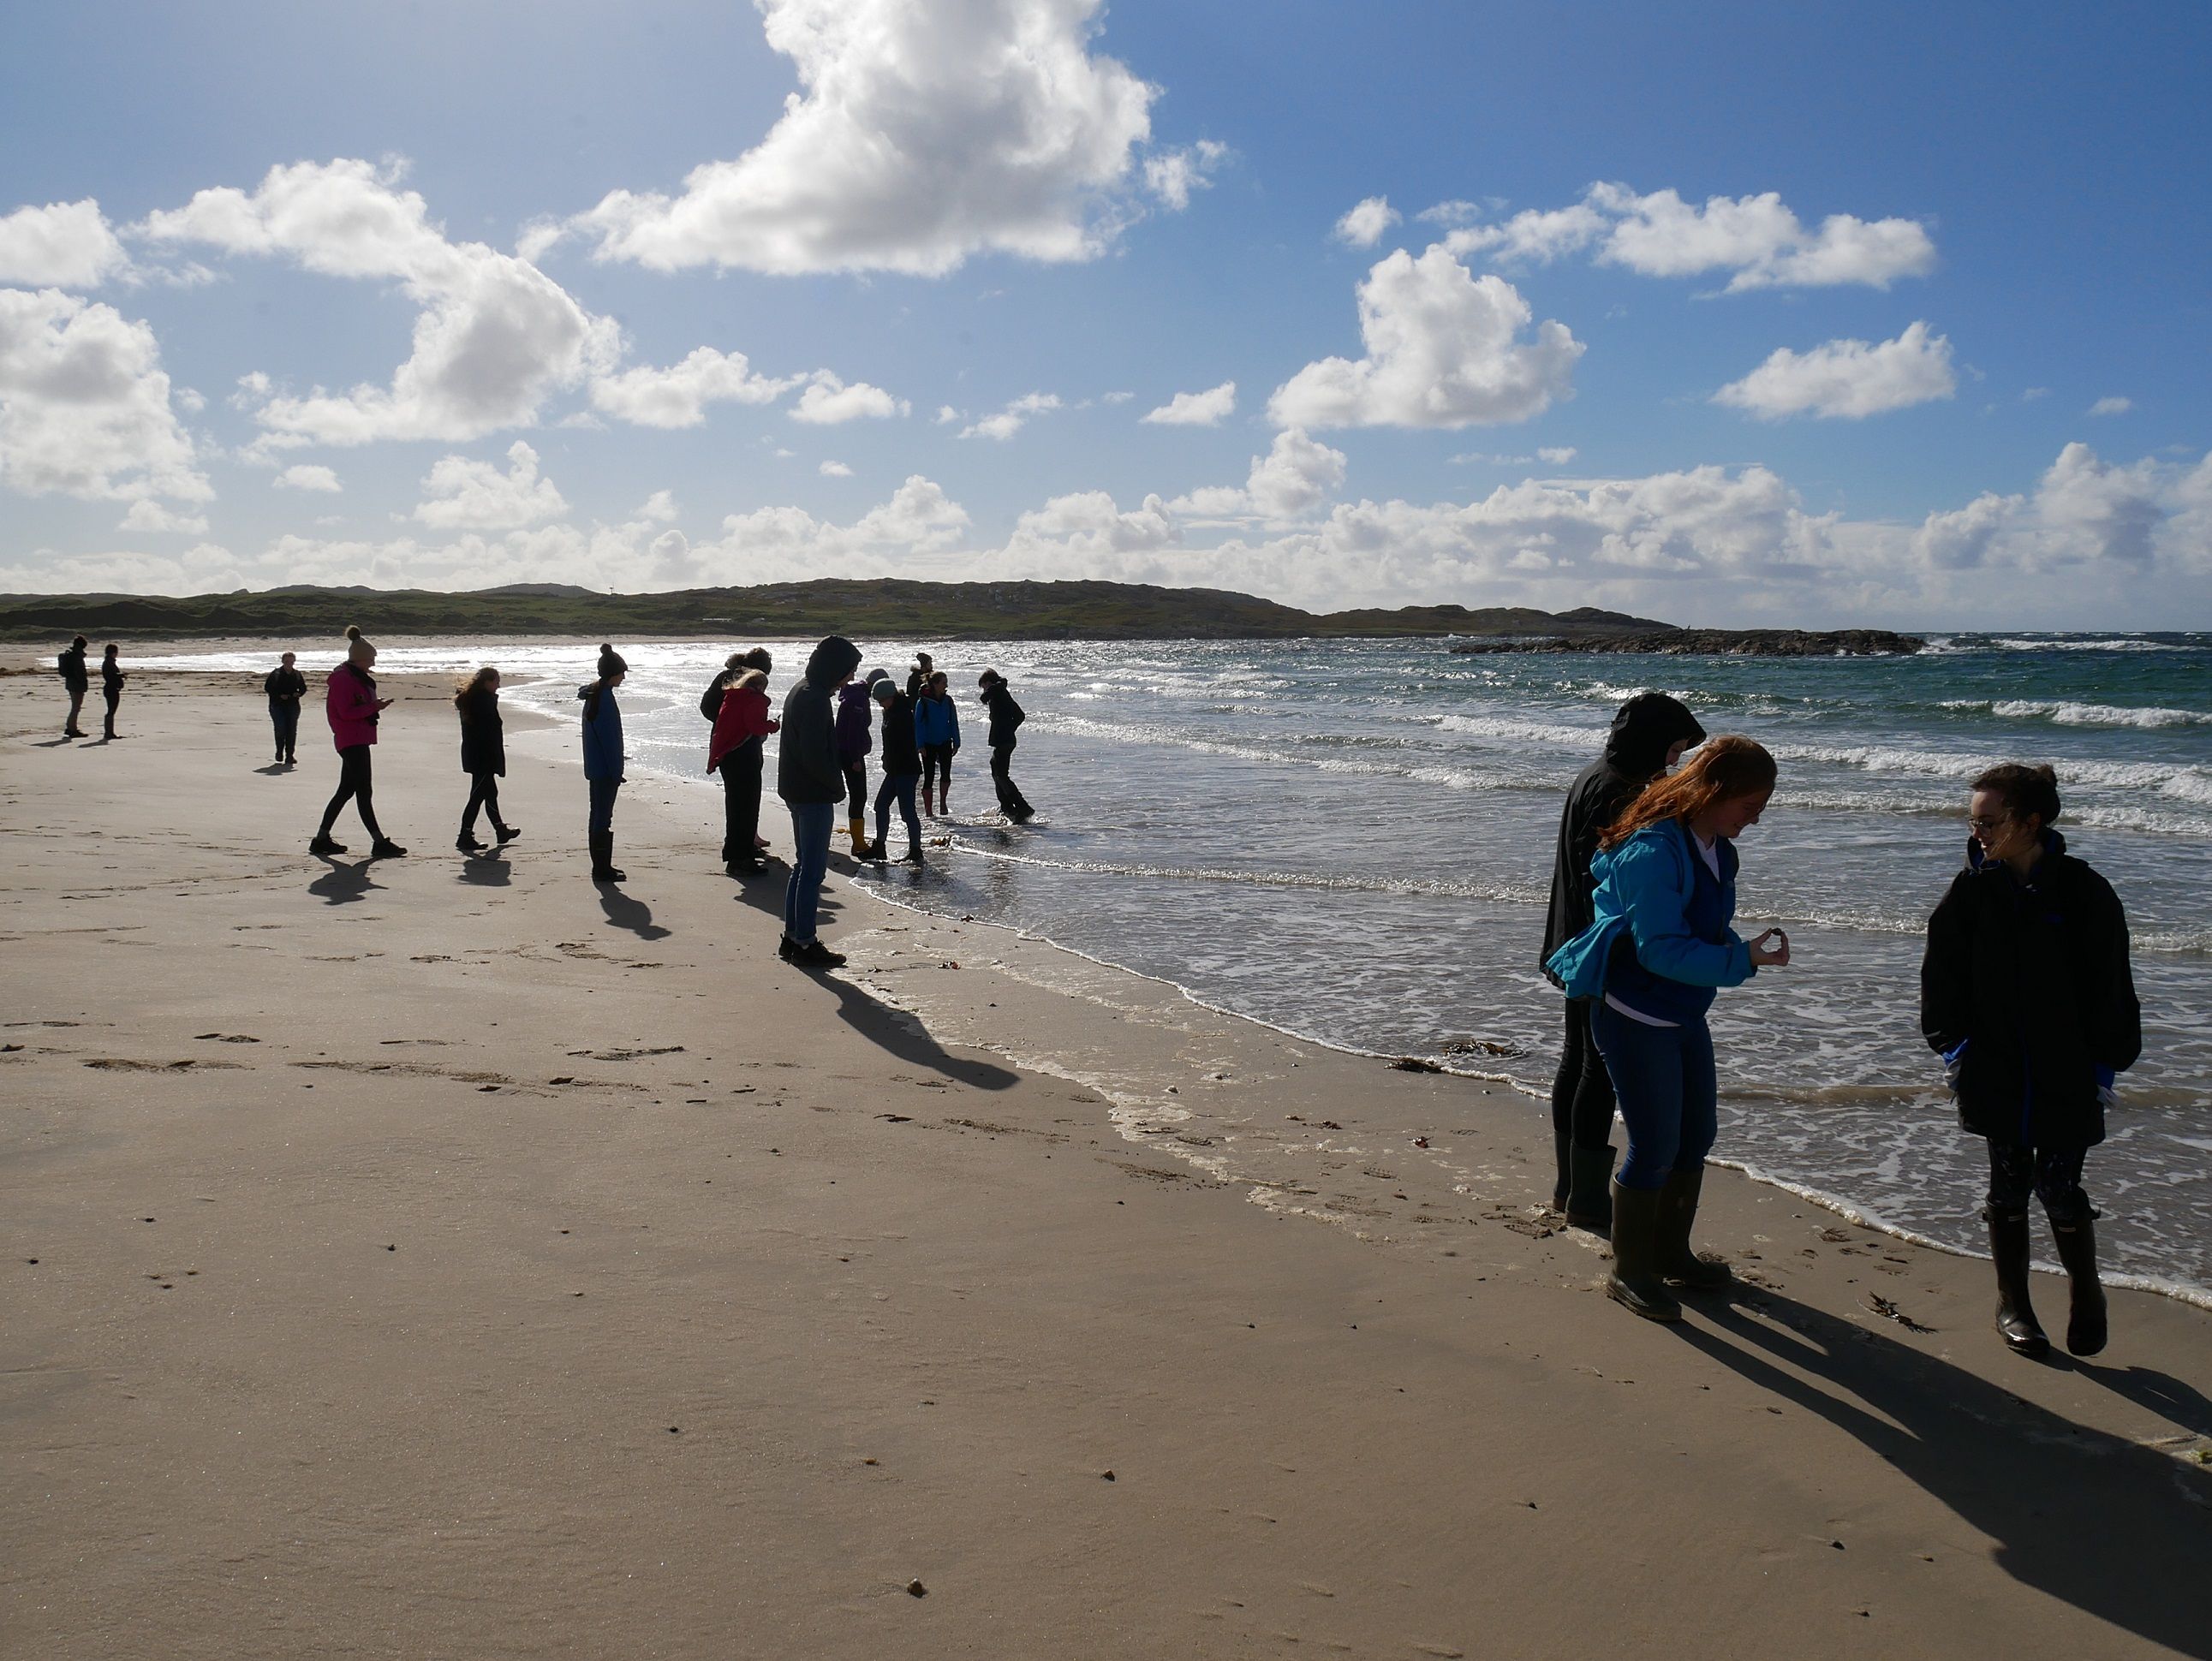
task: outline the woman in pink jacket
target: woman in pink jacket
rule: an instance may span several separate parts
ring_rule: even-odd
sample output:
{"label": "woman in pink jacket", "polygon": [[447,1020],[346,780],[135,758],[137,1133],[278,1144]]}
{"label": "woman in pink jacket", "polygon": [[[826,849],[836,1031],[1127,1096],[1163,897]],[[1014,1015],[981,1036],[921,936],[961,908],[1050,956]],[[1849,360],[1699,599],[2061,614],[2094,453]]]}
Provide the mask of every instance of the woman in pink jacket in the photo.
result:
{"label": "woman in pink jacket", "polygon": [[781,723],[771,717],[766,689],[767,676],[763,668],[749,666],[742,670],[727,687],[711,734],[708,771],[719,773],[725,789],[726,828],[723,857],[727,875],[745,876],[764,870],[757,840],[763,775],[763,739],[779,730]]}
{"label": "woman in pink jacket", "polygon": [[376,742],[378,717],[393,700],[378,696],[376,682],[370,673],[378,652],[356,626],[349,626],[345,633],[349,643],[347,660],[329,674],[326,712],[341,766],[339,787],[326,807],[319,830],[310,845],[310,852],[326,856],[347,852],[330,834],[337,815],[349,800],[356,802],[362,821],[372,838],[371,858],[404,857],[407,850],[385,836],[377,824],[373,804],[371,749]]}

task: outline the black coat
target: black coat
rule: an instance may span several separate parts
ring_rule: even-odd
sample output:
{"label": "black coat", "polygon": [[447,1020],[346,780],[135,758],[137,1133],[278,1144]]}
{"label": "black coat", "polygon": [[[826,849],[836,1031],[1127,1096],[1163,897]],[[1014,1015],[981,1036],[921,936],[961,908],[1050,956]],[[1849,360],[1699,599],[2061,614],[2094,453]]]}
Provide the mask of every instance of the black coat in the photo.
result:
{"label": "black coat", "polygon": [[913,700],[903,694],[895,694],[889,700],[881,700],[880,767],[885,777],[918,777],[922,770],[915,736]]}
{"label": "black coat", "polygon": [[462,771],[470,774],[489,773],[504,777],[503,724],[496,694],[485,688],[475,688],[465,692],[456,702],[460,724],[460,756]]}
{"label": "black coat", "polygon": [[2022,885],[2002,862],[1981,859],[1977,847],[1929,919],[1922,974],[1922,1028],[1932,1049],[1946,1056],[1965,1045],[1953,1071],[1958,1112],[1964,1129],[1993,1139],[2039,1147],[2094,1146],[2105,1135],[2096,1069],[2124,1070],[2141,1054],[2140,1012],[2130,969],[2128,931],[2123,907],[2109,883],[2085,863],[2064,852],[2064,840],[2052,832],[2029,885]]}
{"label": "black coat", "polygon": [[295,668],[289,669],[280,665],[264,679],[264,690],[272,705],[287,704],[296,706],[308,689],[305,676]]}
{"label": "black coat", "polygon": [[67,688],[72,691],[87,690],[89,683],[84,649],[72,646],[63,651],[58,657],[58,670]]}
{"label": "black coat", "polygon": [[791,688],[782,706],[776,792],[785,802],[794,803],[835,803],[846,797],[847,788],[836,744],[833,694],[803,678]]}
{"label": "black coat", "polygon": [[[1628,700],[1617,712],[1609,732],[1603,756],[1582,772],[1570,787],[1559,824],[1540,964],[1592,924],[1595,882],[1589,870],[1601,834],[1664,767],[1667,751],[1677,742],[1702,743],[1705,732],[1684,706],[1664,694],[1645,693]],[[1547,978],[1558,981],[1546,966]]]}
{"label": "black coat", "polygon": [[1012,749],[1017,743],[1016,730],[1025,718],[1024,713],[1014,699],[1007,684],[1001,680],[981,692],[981,698],[988,713],[988,746],[993,749]]}

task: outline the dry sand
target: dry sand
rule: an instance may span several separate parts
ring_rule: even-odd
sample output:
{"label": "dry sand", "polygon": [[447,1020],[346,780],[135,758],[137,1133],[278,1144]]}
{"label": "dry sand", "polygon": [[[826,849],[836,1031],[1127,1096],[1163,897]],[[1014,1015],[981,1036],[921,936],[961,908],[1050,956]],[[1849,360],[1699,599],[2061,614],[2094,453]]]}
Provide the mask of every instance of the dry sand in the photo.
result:
{"label": "dry sand", "polygon": [[[51,676],[0,680],[0,1653],[11,1658],[1233,1656],[2212,1656],[2203,1576],[2212,1561],[2212,1320],[2175,1300],[2118,1293],[2106,1356],[2035,1366],[2001,1352],[1987,1265],[1896,1243],[1778,1191],[1716,1172],[1703,1235],[1754,1281],[1670,1328],[1638,1322],[1593,1291],[1601,1249],[1543,1221],[1549,1132],[1526,1098],[1307,1046],[1003,931],[929,920],[834,883],[827,937],[854,951],[848,972],[814,979],[775,961],[781,882],[720,875],[717,801],[676,782],[634,784],[617,816],[623,890],[588,882],[572,734],[510,724],[507,812],[526,832],[501,858],[464,860],[449,846],[465,785],[440,688],[404,687],[376,755],[380,810],[410,858],[314,860],[304,850],[336,766],[312,699],[296,772],[270,773],[259,696],[176,676],[134,680],[116,743],[55,744],[62,706]],[[2063,1282],[2039,1276],[2043,1312],[2063,1325]]]}

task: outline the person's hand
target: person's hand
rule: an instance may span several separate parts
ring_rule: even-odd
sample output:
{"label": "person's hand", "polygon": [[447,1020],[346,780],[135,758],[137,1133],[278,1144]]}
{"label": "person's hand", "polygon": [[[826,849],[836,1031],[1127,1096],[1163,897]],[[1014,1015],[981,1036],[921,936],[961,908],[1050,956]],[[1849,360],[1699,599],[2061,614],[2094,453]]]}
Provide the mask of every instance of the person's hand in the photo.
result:
{"label": "person's hand", "polygon": [[377,700],[376,707],[380,712],[391,706],[395,700],[389,698]]}
{"label": "person's hand", "polygon": [[1790,962],[1790,949],[1788,936],[1778,927],[1770,930],[1751,943],[1748,949],[1751,962],[1755,967],[1785,967]]}

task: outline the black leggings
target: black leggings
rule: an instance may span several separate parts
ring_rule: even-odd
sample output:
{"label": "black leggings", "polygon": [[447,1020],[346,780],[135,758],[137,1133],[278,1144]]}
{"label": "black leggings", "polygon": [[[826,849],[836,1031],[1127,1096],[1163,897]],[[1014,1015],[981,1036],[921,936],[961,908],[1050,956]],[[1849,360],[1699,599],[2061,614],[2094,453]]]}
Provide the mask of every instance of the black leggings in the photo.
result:
{"label": "black leggings", "polygon": [[847,792],[848,815],[854,820],[865,820],[869,803],[866,779],[866,761],[857,760],[843,765],[842,770]]}
{"label": "black leggings", "polygon": [[1010,776],[1010,765],[1014,745],[994,746],[992,752],[991,770],[1000,810],[1011,818],[1021,819],[1031,816],[1033,810]]}
{"label": "black leggings", "polygon": [[1610,1075],[1594,1040],[1590,1027],[1591,1001],[1567,1000],[1562,1056],[1552,1090],[1552,1120],[1556,1137],[1566,1137],[1574,1146],[1592,1149],[1609,1148],[1614,1115],[1615,1097]]}
{"label": "black leggings", "polygon": [[757,738],[724,754],[717,765],[725,792],[726,832],[721,857],[726,864],[752,860],[758,857],[756,843],[763,785],[763,749]]}
{"label": "black leggings", "polygon": [[374,812],[370,745],[360,744],[342,749],[338,753],[341,764],[340,784],[324,814],[319,835],[327,839],[340,812],[349,800],[356,805],[362,821],[374,841],[385,840]]}
{"label": "black leggings", "polygon": [[2030,1194],[2040,1198],[2053,1227],[2070,1228],[2094,1213],[2080,1182],[2087,1149],[2081,1146],[2033,1147],[1991,1139],[1988,1145],[1991,1178],[1984,1215],[1985,1222],[2026,1215]]}
{"label": "black leggings", "polygon": [[505,825],[500,811],[498,774],[489,772],[471,773],[471,787],[469,800],[461,821],[460,834],[465,838],[471,834],[480,809],[485,813],[495,831],[504,831]]}
{"label": "black leggings", "polygon": [[[944,792],[949,792],[953,755],[951,745],[948,743],[924,745],[921,749],[922,772],[921,788],[926,793],[934,787]],[[939,812],[943,811],[944,797],[939,795]]]}

